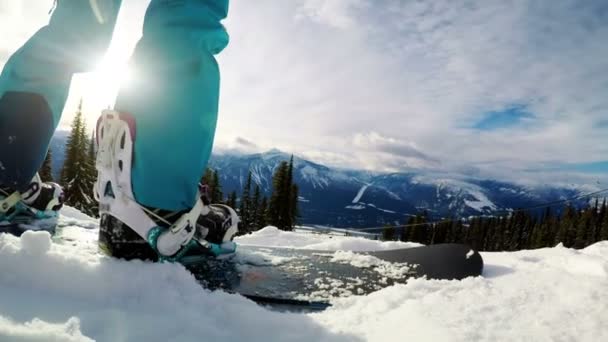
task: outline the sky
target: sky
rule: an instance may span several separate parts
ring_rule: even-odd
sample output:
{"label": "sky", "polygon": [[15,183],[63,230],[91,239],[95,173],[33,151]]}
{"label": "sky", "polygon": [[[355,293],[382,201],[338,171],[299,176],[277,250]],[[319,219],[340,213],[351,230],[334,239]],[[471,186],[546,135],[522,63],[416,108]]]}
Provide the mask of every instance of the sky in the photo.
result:
{"label": "sky", "polygon": [[[249,152],[278,148],[330,166],[385,171],[431,171],[523,182],[608,185],[608,168],[608,2],[601,0],[518,1],[490,0],[485,1],[327,0],[232,0],[226,26],[232,41],[218,57],[222,77],[219,118],[215,151],[237,150]],[[68,127],[79,98],[84,97],[84,110],[92,125],[100,110],[112,104],[120,81],[128,74],[126,64],[140,33],[147,0],[129,0],[123,4],[112,44],[99,72],[75,76],[61,126]],[[27,0],[0,3],[0,64],[47,20],[52,0]]]}

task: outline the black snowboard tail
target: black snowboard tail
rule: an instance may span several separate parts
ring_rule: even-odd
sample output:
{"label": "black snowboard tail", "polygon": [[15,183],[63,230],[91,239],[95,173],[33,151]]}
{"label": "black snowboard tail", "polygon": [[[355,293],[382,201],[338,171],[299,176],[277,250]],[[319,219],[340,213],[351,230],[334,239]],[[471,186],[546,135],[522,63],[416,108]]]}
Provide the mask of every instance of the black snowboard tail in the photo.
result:
{"label": "black snowboard tail", "polygon": [[431,279],[461,279],[471,276],[480,276],[483,269],[483,262],[479,253],[472,250],[469,246],[457,244],[440,244],[436,245],[393,250],[340,254],[345,252],[303,250],[287,248],[239,246],[236,256],[231,259],[219,260],[210,258],[184,263],[204,286],[210,289],[218,289],[241,294],[259,303],[282,309],[313,310],[321,310],[327,307],[332,298],[367,294],[398,283],[404,283],[411,278],[425,277]]}

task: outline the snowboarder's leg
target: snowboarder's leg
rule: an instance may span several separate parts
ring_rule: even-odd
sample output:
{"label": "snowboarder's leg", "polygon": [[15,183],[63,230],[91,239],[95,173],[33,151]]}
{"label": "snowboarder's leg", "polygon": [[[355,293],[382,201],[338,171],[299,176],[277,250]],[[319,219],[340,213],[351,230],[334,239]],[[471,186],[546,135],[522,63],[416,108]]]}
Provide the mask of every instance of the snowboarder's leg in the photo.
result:
{"label": "snowboarder's leg", "polygon": [[[119,189],[132,195],[136,205],[146,209],[145,214],[149,219],[141,217],[139,222],[124,210],[127,205],[116,205],[106,194],[106,185],[100,184],[101,207],[107,199],[100,232],[100,246],[111,255],[128,258],[147,256],[145,239],[154,246],[157,241],[150,241],[150,235],[159,233],[154,238],[160,242],[172,234],[175,243],[164,252],[158,249],[159,254],[168,256],[173,254],[195,237],[190,226],[175,227],[179,221],[191,215],[187,221],[195,225],[198,217],[213,212],[228,219],[234,211],[202,204],[198,185],[211,152],[215,132],[218,110],[219,84],[219,70],[214,55],[220,52],[228,43],[228,36],[220,21],[227,16],[228,0],[187,0],[176,2],[152,0],[146,13],[142,37],[135,50],[131,63],[136,81],[120,91],[116,102],[114,115],[118,115],[131,126],[128,135],[132,134],[133,158],[128,157],[130,185],[131,189]],[[117,167],[108,162],[106,172],[100,171],[100,180]],[[101,121],[110,127],[111,118],[106,118]],[[143,251],[140,256],[132,251],[140,247]],[[116,162],[124,152],[115,152]],[[154,229],[157,225],[165,230],[160,233]],[[118,178],[127,176],[121,168]],[[126,246],[128,241],[134,242],[132,247]],[[155,216],[164,217],[164,221]]]}
{"label": "snowboarder's leg", "polygon": [[[58,123],[65,104],[71,79],[74,73],[90,70],[104,54],[111,37],[121,0],[60,0],[57,5],[48,25],[43,27],[12,55],[5,65],[0,76],[0,189],[0,198],[7,208],[23,201],[5,201],[10,195],[15,194],[16,198],[27,193],[35,188],[37,194],[39,189],[48,190],[50,194],[55,194],[55,186],[43,186],[35,176],[45,157],[51,138]],[[7,218],[10,212],[0,210],[0,218]],[[47,206],[37,202],[41,206],[35,210],[43,210]]]}
{"label": "snowboarder's leg", "polygon": [[74,73],[90,70],[103,55],[109,43],[121,0],[98,0],[94,1],[72,0],[61,0],[57,5],[48,25],[42,28],[25,43],[6,63],[0,77],[0,158],[2,164],[0,171],[0,184],[20,190],[25,190],[44,160],[50,140],[59,121],[68,93],[70,81]]}

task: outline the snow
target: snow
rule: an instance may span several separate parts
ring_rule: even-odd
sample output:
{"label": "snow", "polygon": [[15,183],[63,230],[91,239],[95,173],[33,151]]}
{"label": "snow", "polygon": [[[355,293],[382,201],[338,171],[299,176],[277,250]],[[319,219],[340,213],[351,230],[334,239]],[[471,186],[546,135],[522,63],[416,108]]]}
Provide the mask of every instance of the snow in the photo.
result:
{"label": "snow", "polygon": [[352,201],[353,205],[354,204],[358,203],[367,189],[370,185],[371,184],[367,184],[363,186],[362,186],[358,192],[356,196]]}
{"label": "snow", "polygon": [[322,189],[327,187],[329,184],[329,180],[325,177],[320,175],[318,170],[310,165],[306,165],[299,170],[303,179],[311,184],[315,189],[318,187]]}
{"label": "snow", "polygon": [[[0,234],[0,341],[345,341],[608,341],[608,327],[605,322],[608,313],[608,242],[600,242],[579,251],[561,247],[516,252],[482,253],[486,265],[483,276],[456,281],[416,279],[400,285],[395,285],[365,296],[359,295],[333,300],[331,308],[319,313],[288,313],[271,311],[237,295],[207,291],[201,288],[190,273],[180,265],[117,260],[100,255],[96,250],[97,228],[90,225],[93,220],[67,207],[59,218],[60,234],[68,242],[62,243],[43,232],[26,233],[21,238]],[[307,233],[282,232],[271,226],[253,234],[237,238],[239,243],[272,246],[278,245],[320,250],[398,248],[407,244],[394,242],[388,243],[349,237],[330,237]],[[356,262],[363,267],[377,261],[358,258],[354,253],[340,252],[333,256],[346,262]],[[275,263],[282,260],[269,260],[262,251],[258,256],[245,256],[249,261]],[[327,283],[329,290],[338,284]]]}
{"label": "snow", "polygon": [[331,236],[317,234],[288,232],[282,231],[275,227],[269,226],[252,234],[241,236],[236,238],[237,243],[243,245],[259,246],[278,247],[287,246],[299,249],[326,251],[335,251],[339,250],[350,251],[362,251],[385,250],[421,246],[417,243],[393,241],[389,242],[383,242],[359,237]]}
{"label": "snow", "polygon": [[439,199],[439,192],[441,189],[445,189],[458,196],[468,195],[468,198],[465,197],[464,201],[465,205],[479,212],[484,212],[484,210],[488,210],[493,211],[497,210],[497,206],[489,199],[480,186],[463,181],[452,179],[441,178],[437,179],[429,178],[426,176],[416,176],[416,178],[420,183],[433,184],[437,186],[437,195]]}
{"label": "snow", "polygon": [[24,253],[41,256],[46,254],[50,250],[51,246],[51,236],[49,232],[45,231],[31,231],[31,230],[23,233],[21,237],[21,247]]}
{"label": "snow", "polygon": [[365,205],[359,204],[355,204],[357,205],[351,205],[345,206],[346,209],[357,210],[362,210],[366,208]]}
{"label": "snow", "polygon": [[411,269],[411,265],[395,263],[391,263],[369,255],[358,254],[351,251],[337,251],[332,255],[331,260],[332,262],[345,263],[361,268],[372,268],[382,276],[394,279],[398,279],[406,276]]}

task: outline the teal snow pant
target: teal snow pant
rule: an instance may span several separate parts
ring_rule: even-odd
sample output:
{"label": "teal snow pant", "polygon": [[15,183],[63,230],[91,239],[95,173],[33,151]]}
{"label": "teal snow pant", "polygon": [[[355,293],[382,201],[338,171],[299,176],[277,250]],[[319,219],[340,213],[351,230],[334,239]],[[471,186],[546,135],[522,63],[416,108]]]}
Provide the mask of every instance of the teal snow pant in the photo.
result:
{"label": "teal snow pant", "polygon": [[[227,16],[228,0],[152,0],[146,12],[142,37],[137,46],[130,62],[135,80],[120,90],[115,107],[117,111],[131,114],[135,119],[137,133],[134,146],[134,159],[132,169],[132,182],[135,199],[142,205],[173,211],[190,209],[196,201],[197,186],[211,153],[217,119],[219,90],[219,70],[214,56],[228,44],[228,36],[220,21]],[[58,123],[66,101],[71,77],[78,72],[90,71],[109,45],[121,0],[59,0],[48,25],[42,28],[8,60],[0,76],[0,186],[23,190],[40,167],[46,154],[50,140]]]}

